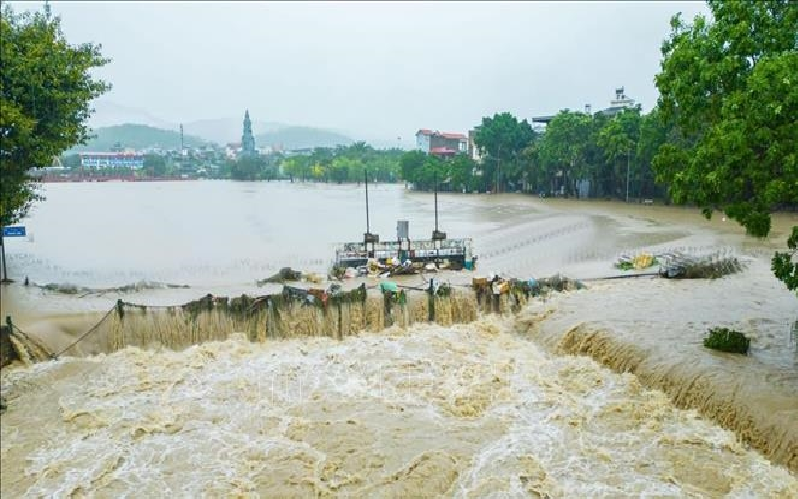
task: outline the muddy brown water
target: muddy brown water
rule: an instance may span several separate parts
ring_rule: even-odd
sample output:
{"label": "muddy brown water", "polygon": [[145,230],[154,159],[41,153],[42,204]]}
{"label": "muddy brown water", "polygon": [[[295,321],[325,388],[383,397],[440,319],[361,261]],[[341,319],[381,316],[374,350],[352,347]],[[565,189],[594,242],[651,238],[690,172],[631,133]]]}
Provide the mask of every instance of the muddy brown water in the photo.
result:
{"label": "muddy brown water", "polygon": [[[115,353],[5,369],[0,377],[10,407],[1,419],[2,496],[144,495],[413,497],[418,496],[481,497],[496,496],[605,497],[669,496],[796,497],[798,370],[789,326],[798,318],[798,300],[770,275],[760,251],[773,251],[798,217],[777,216],[771,241],[755,241],[720,216],[705,222],[695,210],[539,199],[522,196],[441,196],[441,226],[451,237],[473,236],[480,256],[479,272],[538,277],[560,272],[579,279],[612,275],[611,258],[626,250],[685,248],[734,252],[747,260],[747,271],[720,280],[680,282],[650,279],[592,282],[587,290],[536,301],[516,317],[488,317],[468,325],[397,328],[344,339],[304,338],[253,344],[238,336],[177,351],[129,348]],[[13,277],[94,287],[117,286],[143,280],[192,285],[188,290],[148,290],[123,296],[129,302],[174,305],[210,292],[229,295],[265,291],[253,284],[285,264],[322,271],[330,257],[330,242],[360,238],[363,198],[357,187],[198,182],[166,184],[46,185],[48,198],[26,223],[31,239],[9,241],[9,270]],[[68,297],[16,285],[2,289],[2,314],[56,349],[92,325],[119,296]],[[373,230],[388,238],[398,219],[411,219],[411,237],[426,237],[432,228],[431,196],[384,185],[371,190]],[[732,326],[753,335],[752,355],[744,357],[707,352],[699,345],[707,327]],[[106,207],[87,214],[74,200]],[[458,283],[472,275],[441,275]]]}

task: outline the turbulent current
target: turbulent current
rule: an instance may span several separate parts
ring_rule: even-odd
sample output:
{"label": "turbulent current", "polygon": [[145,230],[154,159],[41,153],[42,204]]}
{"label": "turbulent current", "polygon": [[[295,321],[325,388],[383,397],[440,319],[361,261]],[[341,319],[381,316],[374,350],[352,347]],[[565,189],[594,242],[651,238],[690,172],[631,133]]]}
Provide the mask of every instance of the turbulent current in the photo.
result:
{"label": "turbulent current", "polygon": [[337,341],[325,339],[258,344],[239,338],[192,347],[181,352],[129,349],[107,356],[39,364],[7,374],[13,409],[2,417],[2,496],[190,497],[207,496],[314,497],[332,495],[388,497],[452,496],[457,497],[615,497],[660,496],[796,497],[798,482],[788,472],[741,445],[733,434],[672,405],[664,393],[643,388],[635,376],[616,374],[587,358],[550,355],[512,332],[512,320],[485,319],[467,326],[423,326]]}

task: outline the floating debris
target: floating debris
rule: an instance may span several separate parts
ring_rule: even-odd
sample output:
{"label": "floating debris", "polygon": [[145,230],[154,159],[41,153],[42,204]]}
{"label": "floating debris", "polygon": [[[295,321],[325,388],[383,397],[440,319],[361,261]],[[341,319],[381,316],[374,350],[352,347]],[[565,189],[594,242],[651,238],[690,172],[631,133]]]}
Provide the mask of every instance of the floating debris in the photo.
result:
{"label": "floating debris", "polygon": [[629,271],[632,270],[642,270],[653,267],[659,263],[657,257],[651,254],[646,253],[642,253],[633,257],[625,255],[621,256],[615,264],[615,268],[619,270]]}
{"label": "floating debris", "polygon": [[65,283],[61,284],[53,283],[36,286],[46,291],[70,295],[81,295],[81,297],[92,295],[102,295],[111,293],[120,294],[133,293],[148,290],[179,289],[190,289],[190,286],[146,281],[142,281],[131,284],[109,288],[97,288],[81,287],[73,284]]}
{"label": "floating debris", "polygon": [[277,273],[272,276],[265,279],[256,281],[256,285],[261,286],[270,283],[277,283],[281,284],[287,282],[297,282],[301,280],[303,275],[301,271],[294,270],[289,267],[284,267]]}
{"label": "floating debris", "polygon": [[713,255],[698,257],[679,254],[672,254],[663,256],[659,271],[660,276],[667,278],[692,279],[713,279],[739,272],[743,269],[743,266],[737,258],[731,257],[721,257],[718,255]]}

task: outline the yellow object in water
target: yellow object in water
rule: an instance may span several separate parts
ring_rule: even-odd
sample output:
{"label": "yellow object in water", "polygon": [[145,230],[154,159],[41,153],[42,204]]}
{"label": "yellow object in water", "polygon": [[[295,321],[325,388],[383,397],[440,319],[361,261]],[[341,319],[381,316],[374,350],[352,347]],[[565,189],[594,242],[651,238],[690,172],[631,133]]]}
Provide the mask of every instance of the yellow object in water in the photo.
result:
{"label": "yellow object in water", "polygon": [[649,254],[644,253],[635,257],[633,261],[633,265],[635,270],[641,270],[649,267],[653,265],[653,256]]}
{"label": "yellow object in water", "polygon": [[307,281],[313,283],[318,284],[322,282],[323,282],[324,278],[322,275],[316,274],[311,274],[307,276]]}

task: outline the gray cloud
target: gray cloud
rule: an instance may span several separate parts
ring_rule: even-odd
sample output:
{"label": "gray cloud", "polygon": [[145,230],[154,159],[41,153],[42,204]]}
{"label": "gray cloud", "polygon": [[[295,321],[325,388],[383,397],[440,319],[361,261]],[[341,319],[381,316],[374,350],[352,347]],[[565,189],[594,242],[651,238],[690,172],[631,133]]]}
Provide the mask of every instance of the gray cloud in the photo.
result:
{"label": "gray cloud", "polygon": [[[679,11],[688,17],[708,11],[703,2],[586,2],[582,3],[508,2],[375,3],[355,2],[235,3],[53,2],[53,12],[61,16],[64,31],[71,42],[99,42],[113,62],[97,73],[114,84],[113,91],[101,99],[122,106],[136,108],[172,123],[208,118],[239,117],[247,107],[255,120],[329,127],[347,131],[357,137],[389,139],[401,135],[406,146],[417,128],[464,131],[478,123],[483,115],[507,110],[522,118],[553,113],[562,108],[581,109],[588,102],[596,109],[607,105],[616,86],[625,86],[627,94],[651,109],[658,95],[653,80],[659,66],[661,41],[667,36],[669,16]],[[15,3],[15,8],[40,8],[41,3]]]}

